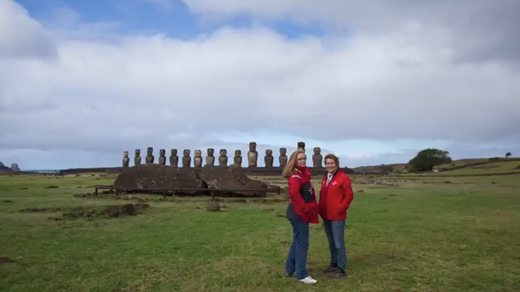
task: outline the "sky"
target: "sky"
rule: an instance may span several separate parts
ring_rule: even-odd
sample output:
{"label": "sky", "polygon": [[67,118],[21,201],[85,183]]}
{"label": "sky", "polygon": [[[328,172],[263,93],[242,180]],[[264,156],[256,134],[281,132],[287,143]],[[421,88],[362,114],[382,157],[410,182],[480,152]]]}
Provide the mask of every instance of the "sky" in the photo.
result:
{"label": "sky", "polygon": [[227,149],[230,162],[235,149],[242,150],[245,167],[249,141],[257,141],[260,166],[266,149],[273,149],[276,167],[279,147],[286,147],[290,155],[300,140],[305,142],[310,166],[313,147],[320,147],[322,154],[333,153],[340,157],[340,165],[351,167],[407,162],[424,148],[436,148],[448,151],[453,159],[504,156],[507,151],[520,156],[520,2],[516,0],[489,1],[485,0],[432,1],[378,0],[283,0],[182,0],[0,0],[0,161],[7,165],[17,163],[21,169],[54,169],[120,166],[124,150],[133,157],[135,149],[141,149],[143,160],[148,147],[153,147],[156,160],[160,149],[192,150],[201,149],[205,157],[206,148]]}

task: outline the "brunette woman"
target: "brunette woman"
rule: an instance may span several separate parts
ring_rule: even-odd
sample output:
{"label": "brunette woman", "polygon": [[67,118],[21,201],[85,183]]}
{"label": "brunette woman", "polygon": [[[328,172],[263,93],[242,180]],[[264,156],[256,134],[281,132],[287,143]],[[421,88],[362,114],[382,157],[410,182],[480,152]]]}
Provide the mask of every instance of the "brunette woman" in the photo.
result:
{"label": "brunette woman", "polygon": [[330,266],[324,271],[333,273],[332,278],[346,278],[346,262],[347,258],[344,237],[345,222],[347,217],[347,212],[353,199],[353,193],[350,178],[343,171],[339,170],[339,158],[332,154],[325,155],[325,162],[327,173],[323,178],[320,192],[319,207],[319,213],[323,220],[324,227],[328,240],[331,259],[330,260]]}

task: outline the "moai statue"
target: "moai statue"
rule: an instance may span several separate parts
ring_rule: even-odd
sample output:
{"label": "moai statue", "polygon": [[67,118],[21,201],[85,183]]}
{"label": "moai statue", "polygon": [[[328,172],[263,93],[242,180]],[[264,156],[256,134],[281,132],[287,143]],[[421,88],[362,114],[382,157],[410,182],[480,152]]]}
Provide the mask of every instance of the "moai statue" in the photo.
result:
{"label": "moai statue", "polygon": [[124,168],[128,168],[129,166],[129,162],[130,160],[128,156],[128,151],[124,151],[124,156],[122,161],[123,167]]}
{"label": "moai statue", "polygon": [[194,153],[193,163],[194,161],[194,167],[198,168],[202,167],[202,151],[200,150],[195,150]]}
{"label": "moai statue", "polygon": [[227,166],[228,162],[227,151],[226,149],[220,149],[219,164],[221,166]]}
{"label": "moai statue", "polygon": [[286,153],[287,153],[287,149],[285,148],[280,148],[279,152],[280,150],[279,163],[280,167],[285,167],[285,166],[287,163],[288,159]]}
{"label": "moai statue", "polygon": [[258,154],[256,150],[256,142],[250,142],[249,144],[248,159],[248,166],[251,167],[257,167]]}
{"label": "moai statue", "polygon": [[146,164],[152,164],[154,163],[153,148],[154,147],[148,147],[147,152],[146,160]]}
{"label": "moai statue", "polygon": [[266,169],[267,168],[272,168],[273,166],[274,157],[272,155],[272,151],[271,149],[267,149],[265,153],[264,161]]}
{"label": "moai statue", "polygon": [[319,147],[314,147],[313,152],[314,150],[314,153],[312,157],[313,163],[313,167],[321,168],[322,166],[322,160],[323,158],[321,154],[321,148]]}
{"label": "moai statue", "polygon": [[298,142],[297,145],[297,149],[301,149],[305,151],[305,142]]}
{"label": "moai statue", "polygon": [[134,162],[134,166],[140,165],[141,163],[140,149],[136,149],[135,152]]}
{"label": "moai statue", "polygon": [[241,150],[235,150],[234,163],[235,166],[240,167],[242,166],[242,161]]}
{"label": "moai statue", "polygon": [[159,164],[162,165],[166,165],[165,149],[160,149]]}
{"label": "moai statue", "polygon": [[178,160],[177,149],[171,149],[171,154],[169,158],[171,168],[172,167],[178,168]]}
{"label": "moai statue", "polygon": [[182,165],[183,167],[188,168],[190,167],[191,163],[190,151],[189,149],[185,149],[183,152]]}
{"label": "moai statue", "polygon": [[214,150],[213,148],[208,148],[207,150],[206,165],[214,166],[215,163]]}

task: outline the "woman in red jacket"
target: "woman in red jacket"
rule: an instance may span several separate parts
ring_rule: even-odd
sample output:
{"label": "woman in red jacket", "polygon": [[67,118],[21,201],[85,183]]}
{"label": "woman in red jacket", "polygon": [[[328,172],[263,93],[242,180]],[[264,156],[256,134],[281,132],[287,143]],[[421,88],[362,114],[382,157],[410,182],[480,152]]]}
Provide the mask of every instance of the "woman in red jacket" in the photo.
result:
{"label": "woman in red jacket", "polygon": [[309,223],[319,223],[318,210],[314,188],[312,185],[310,172],[306,166],[306,156],[304,150],[297,150],[292,154],[283,171],[282,176],[288,179],[288,189],[290,197],[286,215],[292,226],[293,230],[293,240],[287,258],[285,269],[286,276],[292,276],[295,271],[299,282],[309,284],[313,284],[318,281],[309,276],[306,265],[309,243]]}
{"label": "woman in red jacket", "polygon": [[331,277],[336,278],[346,278],[346,250],[344,240],[345,221],[347,217],[347,212],[353,199],[353,193],[350,179],[343,171],[339,170],[339,158],[332,154],[325,155],[325,162],[327,173],[323,178],[320,192],[319,207],[319,213],[323,220],[324,228],[328,239],[331,258],[331,262],[329,268],[324,272],[337,272]]}

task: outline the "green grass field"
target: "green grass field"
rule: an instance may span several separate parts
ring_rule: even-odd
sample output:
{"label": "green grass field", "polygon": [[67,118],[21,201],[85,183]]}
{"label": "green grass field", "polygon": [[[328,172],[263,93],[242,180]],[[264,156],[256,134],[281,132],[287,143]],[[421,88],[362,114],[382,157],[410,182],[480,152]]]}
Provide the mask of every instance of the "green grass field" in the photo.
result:
{"label": "green grass field", "polygon": [[[322,225],[311,225],[311,240],[308,261],[309,273],[319,281],[314,285],[304,285],[284,276],[284,263],[292,236],[290,224],[284,217],[287,202],[281,196],[264,199],[224,199],[222,212],[206,212],[207,198],[186,198],[145,195],[115,199],[110,196],[77,198],[73,194],[92,192],[94,184],[112,184],[114,176],[85,175],[79,177],[0,176],[0,291],[133,291],[426,291],[520,291],[520,175],[473,177],[391,177],[392,184],[379,184],[382,178],[375,177],[368,181],[362,176],[353,176],[355,197],[348,215],[346,234],[349,279],[333,281],[320,272],[329,264],[329,251]],[[151,205],[139,215],[116,218],[102,217],[55,220],[64,212],[19,212],[26,208],[49,208],[137,203],[139,199]],[[284,180],[276,179],[276,183],[284,184]]]}

